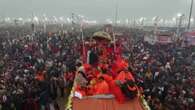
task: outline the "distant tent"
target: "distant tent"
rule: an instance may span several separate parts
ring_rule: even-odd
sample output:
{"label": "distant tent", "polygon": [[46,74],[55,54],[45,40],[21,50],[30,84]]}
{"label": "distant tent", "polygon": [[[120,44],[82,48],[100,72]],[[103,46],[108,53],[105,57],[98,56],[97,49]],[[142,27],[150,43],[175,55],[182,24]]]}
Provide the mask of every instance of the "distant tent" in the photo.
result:
{"label": "distant tent", "polygon": [[189,46],[195,46],[195,31],[191,32],[188,32],[184,33],[184,34],[183,38],[186,45]]}

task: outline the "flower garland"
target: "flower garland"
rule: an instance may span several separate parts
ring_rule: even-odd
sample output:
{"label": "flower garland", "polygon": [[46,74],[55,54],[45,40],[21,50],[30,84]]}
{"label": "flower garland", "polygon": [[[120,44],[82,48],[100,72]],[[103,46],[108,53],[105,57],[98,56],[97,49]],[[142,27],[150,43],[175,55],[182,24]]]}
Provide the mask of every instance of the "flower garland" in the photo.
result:
{"label": "flower garland", "polygon": [[140,95],[140,100],[141,100],[143,108],[145,109],[143,110],[151,110],[148,104],[143,95],[141,97]]}
{"label": "flower garland", "polygon": [[68,98],[68,101],[66,105],[66,109],[64,110],[72,110],[72,100],[74,92],[74,87],[73,87],[70,94]]}
{"label": "flower garland", "polygon": [[74,96],[74,94],[76,82],[77,76],[78,78],[77,72],[76,72],[73,84],[72,89],[68,98],[67,104],[66,105],[66,109],[64,110],[72,110],[72,99]]}

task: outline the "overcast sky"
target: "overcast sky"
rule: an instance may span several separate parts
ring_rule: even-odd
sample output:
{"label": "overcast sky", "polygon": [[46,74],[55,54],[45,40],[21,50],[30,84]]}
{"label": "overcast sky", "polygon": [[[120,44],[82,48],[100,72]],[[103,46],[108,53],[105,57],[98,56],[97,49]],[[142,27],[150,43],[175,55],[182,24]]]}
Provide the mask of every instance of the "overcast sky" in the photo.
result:
{"label": "overcast sky", "polygon": [[[65,17],[71,16],[72,12],[84,15],[92,19],[102,20],[108,18],[114,18],[116,2],[116,0],[0,0],[0,16],[7,17],[5,16],[16,17],[21,17],[19,16],[26,17],[33,15],[31,14],[33,13],[40,16],[44,13],[48,16],[67,16]],[[181,12],[188,15],[191,0],[118,0],[119,9],[119,13],[120,19],[123,19],[133,17],[133,16],[138,17],[144,16],[145,17],[150,17],[158,15],[164,17],[171,17],[175,15],[179,12]],[[194,9],[193,15],[195,15],[195,6]]]}

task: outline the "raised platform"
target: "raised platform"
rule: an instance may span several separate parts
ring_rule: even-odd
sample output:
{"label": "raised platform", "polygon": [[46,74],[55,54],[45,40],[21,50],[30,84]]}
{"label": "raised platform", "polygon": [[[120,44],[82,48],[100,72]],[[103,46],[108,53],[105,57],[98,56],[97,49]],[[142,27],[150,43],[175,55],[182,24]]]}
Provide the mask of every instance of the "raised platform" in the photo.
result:
{"label": "raised platform", "polygon": [[143,106],[140,99],[138,98],[136,98],[123,104],[119,104],[114,98],[106,99],[89,98],[80,99],[76,98],[73,98],[73,103],[72,110],[144,110],[143,107]]}

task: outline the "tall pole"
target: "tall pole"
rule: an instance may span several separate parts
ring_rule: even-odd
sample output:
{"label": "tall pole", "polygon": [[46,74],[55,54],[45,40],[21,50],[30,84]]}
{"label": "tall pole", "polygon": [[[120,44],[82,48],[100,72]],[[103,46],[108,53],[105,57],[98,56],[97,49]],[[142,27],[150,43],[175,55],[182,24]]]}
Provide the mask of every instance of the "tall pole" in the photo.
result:
{"label": "tall pole", "polygon": [[71,21],[72,31],[74,28],[74,13],[71,13]]}
{"label": "tall pole", "polygon": [[191,2],[190,12],[189,17],[187,30],[188,29],[189,31],[191,23],[191,19],[193,7],[194,0],[191,0]]}
{"label": "tall pole", "polygon": [[116,0],[115,13],[115,24],[117,27],[118,15],[118,1]]}
{"label": "tall pole", "polygon": [[34,13],[32,13],[32,18],[31,23],[32,21],[31,27],[32,25],[32,30],[35,34],[36,30],[36,29],[34,21],[34,16],[35,18]]}
{"label": "tall pole", "polygon": [[83,53],[83,63],[86,63],[86,55],[87,57],[86,52],[85,43],[84,36],[83,27],[81,27],[81,33],[82,43],[82,47],[83,51],[82,49]]}
{"label": "tall pole", "polygon": [[133,17],[133,28],[136,28],[136,19],[137,18]]}
{"label": "tall pole", "polygon": [[[117,27],[118,15],[118,0],[116,0],[115,14],[115,27]],[[113,36],[114,44],[114,52],[116,52],[116,39],[115,32],[113,32]]]}
{"label": "tall pole", "polygon": [[74,23],[74,13],[71,14],[72,26]]}
{"label": "tall pole", "polygon": [[178,20],[177,33],[177,37],[179,37],[181,33],[180,32],[183,20],[183,18],[186,16],[183,14],[180,16],[178,16]]}

